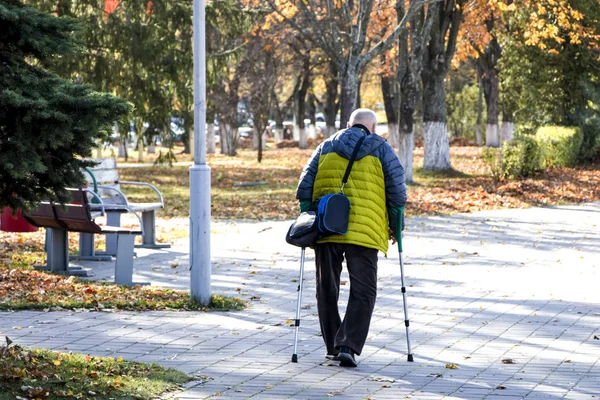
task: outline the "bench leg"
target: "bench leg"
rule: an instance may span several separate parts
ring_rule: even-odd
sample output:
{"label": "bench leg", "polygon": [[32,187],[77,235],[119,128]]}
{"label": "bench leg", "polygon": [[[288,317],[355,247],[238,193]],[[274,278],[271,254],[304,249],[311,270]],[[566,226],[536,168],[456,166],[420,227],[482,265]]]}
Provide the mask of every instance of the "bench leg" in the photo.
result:
{"label": "bench leg", "polygon": [[[103,254],[115,256],[117,253],[117,235],[113,234],[106,234],[106,250]],[[120,227],[121,221],[121,213],[117,212],[106,212],[106,225],[111,226]]]}
{"label": "bench leg", "polygon": [[116,236],[115,234],[117,242],[115,268],[115,284],[133,285],[133,267],[134,245],[135,235],[121,234]]}
{"label": "bench leg", "polygon": [[48,228],[46,231],[46,241],[47,263],[46,267],[40,267],[39,269],[58,274],[64,274],[80,276],[89,276],[88,270],[82,268],[77,266],[73,267],[69,267],[68,232],[65,230],[52,228]]}
{"label": "bench leg", "polygon": [[155,210],[150,210],[148,211],[143,211],[142,216],[143,230],[142,245],[138,245],[135,247],[152,248],[169,248],[172,246],[169,244],[162,244],[156,243],[155,214]]}
{"label": "bench leg", "polygon": [[68,232],[61,229],[48,228],[46,231],[47,237],[47,268],[49,272],[61,274],[65,274],[68,269],[69,260],[68,257],[69,253],[68,246]]}
{"label": "bench leg", "polygon": [[104,255],[96,254],[95,249],[94,234],[90,233],[80,233],[79,240],[79,251],[78,255],[74,256],[70,256],[70,259],[79,260],[111,261],[112,259],[110,255]]}

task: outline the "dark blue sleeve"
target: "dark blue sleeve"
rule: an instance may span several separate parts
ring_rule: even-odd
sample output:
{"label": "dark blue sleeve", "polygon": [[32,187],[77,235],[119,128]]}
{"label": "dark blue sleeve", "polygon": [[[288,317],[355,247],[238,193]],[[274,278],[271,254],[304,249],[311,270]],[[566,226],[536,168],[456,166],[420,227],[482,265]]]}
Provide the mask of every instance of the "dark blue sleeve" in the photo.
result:
{"label": "dark blue sleeve", "polygon": [[310,158],[306,164],[301,175],[299,183],[297,188],[296,195],[296,199],[301,200],[308,200],[312,201],[312,196],[314,183],[318,168],[319,160],[323,144],[320,144]]}
{"label": "dark blue sleeve", "polygon": [[407,200],[407,191],[405,183],[405,178],[404,169],[400,161],[393,148],[387,143],[382,144],[382,152],[380,156],[380,160],[382,164],[385,182],[386,200],[387,209],[397,208],[406,204]]}

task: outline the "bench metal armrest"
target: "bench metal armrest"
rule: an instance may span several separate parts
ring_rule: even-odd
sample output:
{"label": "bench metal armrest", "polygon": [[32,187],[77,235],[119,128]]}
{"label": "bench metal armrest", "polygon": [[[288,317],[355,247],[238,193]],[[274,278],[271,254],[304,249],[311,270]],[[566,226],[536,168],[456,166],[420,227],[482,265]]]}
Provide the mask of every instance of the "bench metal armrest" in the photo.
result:
{"label": "bench metal armrest", "polygon": [[[123,211],[134,214],[138,220],[143,236],[144,233],[144,228],[142,220],[138,213],[131,209],[128,204],[104,204],[100,196],[95,193],[87,188],[82,190],[90,194],[101,202],[98,204],[89,203],[88,206],[90,211],[100,211],[102,217],[107,213],[105,212],[114,210]],[[112,187],[107,189],[113,189]]]}
{"label": "bench metal armrest", "polygon": [[141,182],[123,181],[119,181],[119,184],[124,185],[130,185],[145,186],[151,188],[158,196],[162,207],[164,208],[164,202],[163,197],[159,190],[153,185],[149,183]]}
{"label": "bench metal armrest", "polygon": [[113,187],[105,185],[98,185],[98,188],[103,190],[106,191],[111,191],[116,193],[119,198],[121,198],[124,203],[122,203],[123,205],[128,206],[130,205],[126,195],[121,191]]}
{"label": "bench metal armrest", "polygon": [[[98,203],[89,203],[90,212],[91,211],[99,211],[101,214],[101,216],[105,216],[104,207],[102,207],[103,202],[100,196],[92,190],[89,189],[89,188],[85,188],[82,190],[86,193],[91,195],[94,199],[98,201]],[[97,206],[101,206],[96,209],[96,208],[93,207],[97,205]]]}

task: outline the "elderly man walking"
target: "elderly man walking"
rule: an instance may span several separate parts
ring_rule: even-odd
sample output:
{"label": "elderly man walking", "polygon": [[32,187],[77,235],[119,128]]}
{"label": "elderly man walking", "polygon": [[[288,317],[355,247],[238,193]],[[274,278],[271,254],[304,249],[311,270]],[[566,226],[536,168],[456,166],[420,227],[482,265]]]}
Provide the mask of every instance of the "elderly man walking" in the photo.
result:
{"label": "elderly man walking", "polygon": [[[339,192],[343,175],[356,145],[361,137],[365,137],[358,152],[344,191],[351,203],[348,234],[344,235],[333,235],[320,240],[315,247],[317,285],[316,289],[318,311],[322,335],[326,346],[328,359],[339,360],[341,366],[357,367],[355,355],[360,355],[367,337],[377,294],[377,272],[378,252],[388,253],[388,240],[396,237],[396,228],[401,226],[401,207],[405,205],[407,197],[403,168],[393,148],[381,137],[374,133],[377,125],[376,113],[368,109],[357,109],[351,114],[347,129],[340,131],[320,144],[307,163],[301,175],[296,197],[300,201],[301,211],[307,211],[311,206],[312,202],[327,194]],[[350,279],[350,293],[345,315],[342,321],[338,308],[340,278],[344,256]]]}

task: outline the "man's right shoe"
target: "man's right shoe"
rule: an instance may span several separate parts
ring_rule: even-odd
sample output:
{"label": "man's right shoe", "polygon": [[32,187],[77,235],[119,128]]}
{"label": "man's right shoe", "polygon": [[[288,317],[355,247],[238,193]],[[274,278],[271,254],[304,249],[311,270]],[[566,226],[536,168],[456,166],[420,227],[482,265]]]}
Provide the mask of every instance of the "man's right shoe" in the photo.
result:
{"label": "man's right shoe", "polygon": [[339,366],[348,367],[356,367],[357,363],[354,356],[354,352],[349,348],[344,346],[342,346],[338,355],[338,359],[340,362]]}

